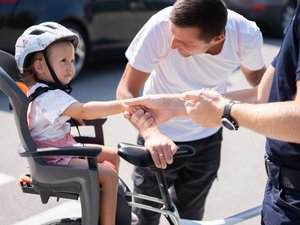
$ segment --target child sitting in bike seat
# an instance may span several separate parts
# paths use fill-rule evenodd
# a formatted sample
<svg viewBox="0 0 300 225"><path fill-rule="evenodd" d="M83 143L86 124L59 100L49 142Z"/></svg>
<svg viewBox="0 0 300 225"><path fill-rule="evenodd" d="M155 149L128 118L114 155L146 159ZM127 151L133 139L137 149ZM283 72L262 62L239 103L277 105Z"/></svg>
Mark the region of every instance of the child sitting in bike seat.
<svg viewBox="0 0 300 225"><path fill-rule="evenodd" d="M31 135L35 143L38 148L71 146L80 144L76 142L70 133L71 127L67 121L71 118L78 120L87 119L94 119L120 113L129 109L123 101L97 101L85 103L81 103L69 95L71 88L69 84L73 77L75 72L74 68L75 52L79 39L77 35L68 29L61 25L53 22L46 22L28 28L24 32L18 39L16 43L15 54L15 58L23 80L28 87L27 95L31 101L28 111L28 122ZM118 172L120 160L116 150L105 146L101 146L102 151L97 158L98 163L99 181L101 188L100 215L100 225L115 225L118 178ZM49 157L45 158L45 162L64 165L70 165L87 166L87 161L81 158L68 156L64 157Z"/></svg>

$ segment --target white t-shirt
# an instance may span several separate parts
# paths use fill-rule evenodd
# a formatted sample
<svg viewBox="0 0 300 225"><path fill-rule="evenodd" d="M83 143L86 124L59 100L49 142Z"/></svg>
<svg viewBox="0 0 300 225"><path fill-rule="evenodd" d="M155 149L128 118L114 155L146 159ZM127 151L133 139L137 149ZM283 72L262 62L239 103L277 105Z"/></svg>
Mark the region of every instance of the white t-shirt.
<svg viewBox="0 0 300 225"><path fill-rule="evenodd" d="M182 93L186 91L197 90L204 88L213 88L221 93L226 92L227 83L229 75L241 65L252 71L261 69L264 65L262 51L263 40L261 32L254 22L247 20L242 16L228 9L228 19L226 27L225 40L222 51L217 55L205 54L198 54L188 57L183 57L175 50L170 47L172 38L172 34L169 28L169 16L172 6L164 9L152 16L132 41L126 52L126 56L132 66L136 69L144 72L151 73L144 86L143 95L154 94ZM159 126L161 132L175 141L190 141L200 139L214 134L220 127L210 129L202 127L192 122L192 120L187 118L175 118Z"/></svg>
<svg viewBox="0 0 300 225"><path fill-rule="evenodd" d="M38 141L45 140L57 140L63 138L66 134L70 132L71 126L67 122L71 117L61 115L65 109L73 103L78 101L63 91L58 89L54 90L49 90L36 98L33 102L30 103L28 111L28 123L30 132L33 139ZM41 87L39 86L47 87L47 85L41 83L37 83L31 87L28 92L28 97L34 92L36 88Z"/></svg>

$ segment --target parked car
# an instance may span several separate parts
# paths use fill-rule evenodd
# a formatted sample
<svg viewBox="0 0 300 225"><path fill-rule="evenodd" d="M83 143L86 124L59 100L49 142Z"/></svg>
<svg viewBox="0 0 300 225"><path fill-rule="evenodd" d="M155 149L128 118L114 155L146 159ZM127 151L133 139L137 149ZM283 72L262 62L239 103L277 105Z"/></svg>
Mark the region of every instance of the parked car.
<svg viewBox="0 0 300 225"><path fill-rule="evenodd" d="M266 31L277 36L282 36L284 30L292 17L294 11L297 5L297 0L224 0L224 1L228 8L233 10L243 15L247 18L251 20L256 21L259 26Z"/></svg>
<svg viewBox="0 0 300 225"><path fill-rule="evenodd" d="M23 32L27 28L32 25L47 21L54 21L62 24L79 34L81 42L76 53L76 61L75 66L78 75L85 63L93 58L98 58L99 54L103 57L107 54L116 50L125 50L135 35L147 20L155 13L166 6L173 5L176 0L48 0L0 0L0 49L14 53L14 46L17 39ZM122 55L125 51L118 51Z"/></svg>

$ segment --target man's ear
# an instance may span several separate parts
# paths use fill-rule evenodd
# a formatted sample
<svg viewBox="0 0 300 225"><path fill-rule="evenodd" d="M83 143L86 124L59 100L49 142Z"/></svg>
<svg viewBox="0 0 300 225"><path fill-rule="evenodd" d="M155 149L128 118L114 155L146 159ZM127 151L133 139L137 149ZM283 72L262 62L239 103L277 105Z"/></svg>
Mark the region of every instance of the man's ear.
<svg viewBox="0 0 300 225"><path fill-rule="evenodd" d="M44 73L44 66L42 62L42 60L38 60L40 59L36 60L35 60L33 64L34 68L36 72L42 74L40 73Z"/></svg>
<svg viewBox="0 0 300 225"><path fill-rule="evenodd" d="M215 36L215 41L216 43L220 43L220 42L224 41L225 37L225 32L223 32L223 33L216 37Z"/></svg>

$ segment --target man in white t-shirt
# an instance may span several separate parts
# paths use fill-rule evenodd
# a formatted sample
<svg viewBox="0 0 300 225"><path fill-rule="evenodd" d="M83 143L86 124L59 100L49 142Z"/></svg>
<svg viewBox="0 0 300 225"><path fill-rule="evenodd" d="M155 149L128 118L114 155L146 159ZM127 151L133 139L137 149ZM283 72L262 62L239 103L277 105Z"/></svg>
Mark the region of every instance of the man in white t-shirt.
<svg viewBox="0 0 300 225"><path fill-rule="evenodd" d="M172 94L204 88L212 88L221 93L226 92L228 78L236 69L240 68L251 86L257 86L265 70L262 53L262 35L255 23L248 20L236 13L227 9L224 3L220 0L177 0L173 7L168 7L153 15L135 37L126 52L128 63L117 89L117 99L138 97L143 89L143 95L156 94ZM173 199L181 218L201 220L204 212L204 203L210 188L217 175L220 162L220 153L222 137L222 128L218 127L209 129L201 127L187 118L175 118L156 127L145 130L139 128L138 144L144 144L151 154L156 167L164 168L167 181ZM135 168L133 174L134 190L139 193L160 197L159 189L156 183L155 177L148 168ZM176 152L176 144L185 144L192 145L196 150L196 155L191 159L186 160L180 159L173 160L172 156ZM159 214L144 210L136 209L136 213L139 217L139 225L157 225L159 221ZM141 120L149 115L137 112L130 120L133 124L137 125L136 120L141 116Z"/></svg>

